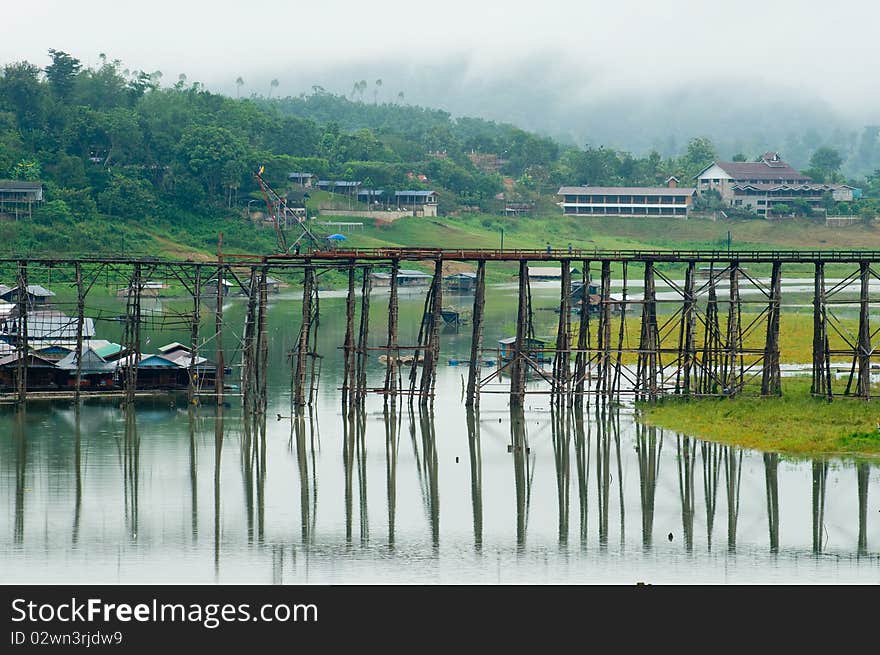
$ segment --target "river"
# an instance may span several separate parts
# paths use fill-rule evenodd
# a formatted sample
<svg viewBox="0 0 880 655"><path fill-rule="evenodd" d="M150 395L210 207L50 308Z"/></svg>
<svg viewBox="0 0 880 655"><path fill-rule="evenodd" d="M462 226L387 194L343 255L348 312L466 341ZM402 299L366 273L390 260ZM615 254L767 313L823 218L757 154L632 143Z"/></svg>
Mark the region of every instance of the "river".
<svg viewBox="0 0 880 655"><path fill-rule="evenodd" d="M387 421L380 395L367 398L361 439L347 427L340 401L344 299L340 292L322 293L318 348L323 357L315 404L301 422L290 418L290 369L285 355L296 337L301 304L293 292L271 297L269 407L265 430L250 430L234 397L220 410L208 400L195 409L167 399L141 402L126 412L116 402L87 400L77 413L71 403L29 403L25 409L0 409L0 568L7 583L638 583L880 583L880 469L875 464L839 459L811 461L722 446L639 424L629 405L605 414L592 403L581 416L551 414L547 395L528 396L522 419L511 415L505 394L483 394L479 415L469 422L462 395L466 368L447 363L468 356L469 327L441 334L441 358L433 416L403 407ZM487 296L486 344L514 333L516 289L497 285ZM401 299L401 344L415 343L424 291L406 290ZM552 333L557 285L535 285L537 333ZM224 312L230 333L240 332L245 302L228 298ZM373 302L372 344L384 342L382 293ZM152 346L188 338L186 333L157 330L149 335ZM385 370L373 355L370 374L378 383ZM227 358L235 363L234 334L226 334Z"/></svg>

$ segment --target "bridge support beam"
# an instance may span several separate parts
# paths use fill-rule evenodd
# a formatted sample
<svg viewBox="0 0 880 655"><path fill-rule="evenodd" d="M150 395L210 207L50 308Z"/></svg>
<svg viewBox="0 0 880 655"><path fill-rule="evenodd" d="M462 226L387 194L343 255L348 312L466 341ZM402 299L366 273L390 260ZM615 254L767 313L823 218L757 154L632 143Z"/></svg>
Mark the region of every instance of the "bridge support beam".
<svg viewBox="0 0 880 655"><path fill-rule="evenodd" d="M480 260L477 264L474 301L472 316L472 334L467 385L465 402L467 407L479 407L479 387L485 299L485 260Z"/></svg>
<svg viewBox="0 0 880 655"><path fill-rule="evenodd" d="M777 396L781 395L780 353L779 343L781 278L781 262L773 262L772 267L769 299L767 314L767 328L763 361L761 395L766 396L770 395Z"/></svg>

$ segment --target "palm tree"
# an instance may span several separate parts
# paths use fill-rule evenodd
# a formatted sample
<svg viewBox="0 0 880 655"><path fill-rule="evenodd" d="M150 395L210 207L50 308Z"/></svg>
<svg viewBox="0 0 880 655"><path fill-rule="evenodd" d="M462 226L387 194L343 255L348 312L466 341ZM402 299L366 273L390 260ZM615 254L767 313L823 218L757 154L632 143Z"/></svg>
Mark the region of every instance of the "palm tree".
<svg viewBox="0 0 880 655"><path fill-rule="evenodd" d="M400 91L397 96L399 104L403 104L404 100L404 92L402 91Z"/></svg>
<svg viewBox="0 0 880 655"><path fill-rule="evenodd" d="M269 96L271 99L272 95L272 91L279 86L279 82L278 79L272 79L270 83L270 91Z"/></svg>
<svg viewBox="0 0 880 655"><path fill-rule="evenodd" d="M374 104L377 104L377 98L379 90L380 89L382 85L382 81L381 79L377 79L375 83L376 86L374 90Z"/></svg>
<svg viewBox="0 0 880 655"><path fill-rule="evenodd" d="M235 83L237 88L236 93L236 97L239 98L239 96L240 88L243 86L244 82L243 78L240 76L236 78Z"/></svg>

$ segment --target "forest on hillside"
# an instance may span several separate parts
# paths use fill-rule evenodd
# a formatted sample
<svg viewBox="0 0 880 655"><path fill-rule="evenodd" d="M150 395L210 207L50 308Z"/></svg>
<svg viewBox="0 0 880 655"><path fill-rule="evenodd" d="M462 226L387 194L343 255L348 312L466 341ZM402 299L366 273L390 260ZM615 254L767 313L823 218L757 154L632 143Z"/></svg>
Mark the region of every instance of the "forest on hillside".
<svg viewBox="0 0 880 655"><path fill-rule="evenodd" d="M43 68L25 61L7 63L0 68L0 178L42 181L46 200L34 214L34 228L0 233L7 242L28 234L30 249L76 231L110 243L121 225L156 226L171 238L206 248L216 237L218 219L223 219L232 242L249 243L247 224L240 219L247 200L260 198L253 174L262 165L272 186L284 189L289 171L308 171L324 178L362 181L364 186L388 189L431 188L439 192L442 214L466 208L492 212L499 192L514 200L552 199L560 184L658 185L671 175L687 181L718 155L708 138L692 138L679 155L664 158L655 150L642 157L603 146L572 147L504 123L453 115L444 111L367 98L332 94L317 86L301 96L278 98L257 97L237 98L213 93L182 75L172 83L157 72L130 70L121 62L102 55L99 64L90 68L68 52L49 50L50 64ZM816 179L842 181L840 154L827 147L814 152L809 173ZM880 170L862 180L848 180L865 191L862 210L875 211L880 189ZM497 167L485 167L477 155L494 155ZM761 153L742 153L737 157L751 160Z"/></svg>

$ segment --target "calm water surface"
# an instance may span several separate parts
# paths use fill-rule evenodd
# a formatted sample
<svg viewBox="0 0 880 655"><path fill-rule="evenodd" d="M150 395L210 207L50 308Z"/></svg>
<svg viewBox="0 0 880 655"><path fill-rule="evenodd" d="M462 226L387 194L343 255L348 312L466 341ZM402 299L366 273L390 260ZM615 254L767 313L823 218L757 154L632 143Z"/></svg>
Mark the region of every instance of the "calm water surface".
<svg viewBox="0 0 880 655"><path fill-rule="evenodd" d="M469 331L444 333L434 415L403 407L386 417L380 397L369 397L360 433L342 414L339 395L344 308L341 294L322 294L319 351L324 355L316 403L301 421L291 419L288 351L297 333L300 305L294 294L272 298L270 310L271 375L268 422L254 431L242 418L237 398L220 411L208 403L192 411L167 401L143 403L127 414L114 403L89 401L77 413L70 403L30 403L26 409L0 412L0 569L6 582L488 583L880 583L880 470L875 464L840 460L787 460L776 455L721 446L638 424L630 407L609 415L589 406L582 416L550 414L547 396L529 396L522 417L511 415L505 394L484 394L479 415L468 417L463 402L464 367L447 365L447 360L466 355ZM498 287L489 294L486 343L514 333L515 288ZM402 344L415 342L423 292L406 292L401 306ZM553 333L555 290L535 285L537 332ZM232 298L225 309L230 332L240 332L244 302ZM382 296L373 303L373 345L383 343ZM154 332L152 344L187 339L186 334ZM373 358L371 374L379 385L385 368ZM234 335L227 335L227 356L235 360Z"/></svg>

